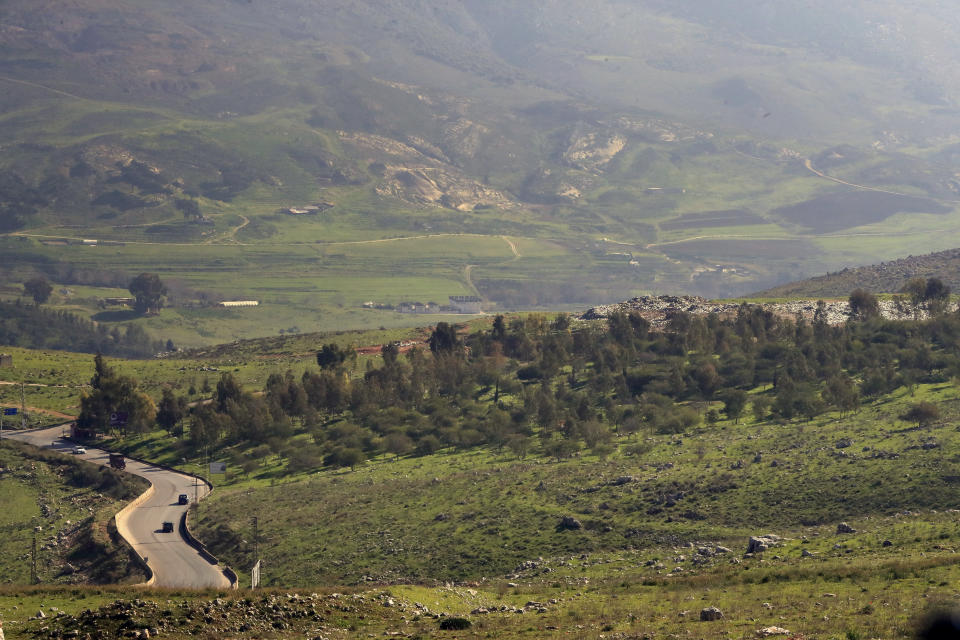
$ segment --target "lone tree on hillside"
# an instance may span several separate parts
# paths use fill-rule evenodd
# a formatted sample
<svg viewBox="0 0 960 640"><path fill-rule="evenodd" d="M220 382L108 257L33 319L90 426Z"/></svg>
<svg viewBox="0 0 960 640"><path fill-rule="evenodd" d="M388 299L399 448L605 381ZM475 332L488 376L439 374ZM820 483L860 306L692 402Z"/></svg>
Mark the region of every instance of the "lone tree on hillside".
<svg viewBox="0 0 960 640"><path fill-rule="evenodd" d="M922 401L910 407L910 409L900 417L905 420L917 423L918 427L927 427L940 418L940 412L938 406L930 402Z"/></svg>
<svg viewBox="0 0 960 640"><path fill-rule="evenodd" d="M136 297L135 307L136 311L142 314L152 315L158 313L162 307L164 297L168 292L158 275L151 273L142 273L132 280L128 288L130 293Z"/></svg>
<svg viewBox="0 0 960 640"><path fill-rule="evenodd" d="M879 304L875 295L863 289L859 288L853 291L849 297L849 302L851 317L861 320L865 320L879 316Z"/></svg>
<svg viewBox="0 0 960 640"><path fill-rule="evenodd" d="M460 347L460 343L455 326L445 322L439 322L430 336L429 343L430 350L435 354L446 353L452 353Z"/></svg>
<svg viewBox="0 0 960 640"><path fill-rule="evenodd" d="M198 203L194 200L188 199L176 199L175 204L176 208L182 212L185 218L190 219L190 218L197 219L201 218L202 216Z"/></svg>
<svg viewBox="0 0 960 640"><path fill-rule="evenodd" d="M335 369L342 365L347 359L350 354L349 350L345 349L334 343L330 343L322 346L321 350L317 352L316 357L318 365L324 370Z"/></svg>
<svg viewBox="0 0 960 640"><path fill-rule="evenodd" d="M743 414L747 404L748 396L745 391L731 388L724 390L720 393L720 398L724 404L724 411L729 419L733 420L738 424L740 419Z"/></svg>
<svg viewBox="0 0 960 640"><path fill-rule="evenodd" d="M937 315L944 312L949 301L950 287L937 277L931 277L926 280L919 278L910 279L901 291L909 297L915 316L924 308L932 315Z"/></svg>
<svg viewBox="0 0 960 640"><path fill-rule="evenodd" d="M46 303L52 292L52 286L43 276L39 276L26 281L23 286L24 295L28 295L32 297L36 305Z"/></svg>
<svg viewBox="0 0 960 640"><path fill-rule="evenodd" d="M156 422L170 434L182 437L183 434L182 421L186 415L188 410L186 401L183 397L175 396L171 390L165 388L162 393L162 398L157 408L156 417Z"/></svg>

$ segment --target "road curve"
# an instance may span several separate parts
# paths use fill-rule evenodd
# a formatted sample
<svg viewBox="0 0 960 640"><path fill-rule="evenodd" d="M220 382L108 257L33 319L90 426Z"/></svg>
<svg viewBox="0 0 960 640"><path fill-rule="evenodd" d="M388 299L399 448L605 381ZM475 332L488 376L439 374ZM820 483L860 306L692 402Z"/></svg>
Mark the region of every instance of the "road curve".
<svg viewBox="0 0 960 640"><path fill-rule="evenodd" d="M117 516L118 531L147 563L155 575L149 584L153 586L185 588L230 588L231 584L219 565L212 564L179 535L179 522L188 507L177 503L179 494L188 494L191 504L197 496L201 499L209 492L206 484L197 482L193 477L145 463L127 459L125 471L143 477L151 483L153 491L135 507L122 510ZM56 427L27 431L4 431L3 437L17 440L31 445L69 453L75 444L63 438L64 427ZM108 453L102 450L88 447L86 454L78 454L79 458L102 465L108 465ZM162 533L161 528L164 521L174 523L173 533Z"/></svg>

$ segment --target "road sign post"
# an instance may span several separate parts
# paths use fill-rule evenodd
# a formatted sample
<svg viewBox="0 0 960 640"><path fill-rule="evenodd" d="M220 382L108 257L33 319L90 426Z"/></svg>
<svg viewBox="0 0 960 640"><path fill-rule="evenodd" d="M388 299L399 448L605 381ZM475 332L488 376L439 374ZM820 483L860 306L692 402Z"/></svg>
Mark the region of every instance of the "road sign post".
<svg viewBox="0 0 960 640"><path fill-rule="evenodd" d="M0 412L0 439L3 435L3 416L13 416L17 415L18 411L16 408L3 408Z"/></svg>

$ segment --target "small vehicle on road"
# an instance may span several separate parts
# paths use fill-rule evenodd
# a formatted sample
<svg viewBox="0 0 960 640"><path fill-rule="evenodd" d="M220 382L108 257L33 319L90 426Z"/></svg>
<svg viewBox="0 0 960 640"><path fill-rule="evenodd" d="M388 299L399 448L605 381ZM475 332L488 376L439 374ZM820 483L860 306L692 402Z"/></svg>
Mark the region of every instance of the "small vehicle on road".
<svg viewBox="0 0 960 640"><path fill-rule="evenodd" d="M165 521L162 524L161 531L164 533L168 533L173 532L174 528L173 522Z"/></svg>
<svg viewBox="0 0 960 640"><path fill-rule="evenodd" d="M126 468L125 460L123 454L115 453L109 453L109 463L112 468L122 470Z"/></svg>
<svg viewBox="0 0 960 640"><path fill-rule="evenodd" d="M189 499L187 494L179 494L178 499L178 504L181 505L185 505L189 504Z"/></svg>
<svg viewBox="0 0 960 640"><path fill-rule="evenodd" d="M74 454L86 454L87 452L85 448L80 446L77 446L72 448L71 453Z"/></svg>

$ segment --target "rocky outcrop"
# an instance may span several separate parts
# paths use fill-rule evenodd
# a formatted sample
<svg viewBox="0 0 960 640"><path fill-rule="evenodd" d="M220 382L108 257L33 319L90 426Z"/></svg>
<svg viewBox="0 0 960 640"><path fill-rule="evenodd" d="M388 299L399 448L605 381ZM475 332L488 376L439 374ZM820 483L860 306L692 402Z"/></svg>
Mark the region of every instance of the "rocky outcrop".
<svg viewBox="0 0 960 640"><path fill-rule="evenodd" d="M845 522L842 522L837 525L837 534L851 534L856 533L856 529L855 529Z"/></svg>
<svg viewBox="0 0 960 640"><path fill-rule="evenodd" d="M626 138L621 135L615 134L586 133L572 136L569 144L562 157L564 162L572 167L595 173L599 173L626 145Z"/></svg>
<svg viewBox="0 0 960 640"><path fill-rule="evenodd" d="M808 322L812 322L817 309L817 300L797 300L780 303L745 303L713 302L697 296L640 296L624 302L593 307L579 317L585 320L605 318L616 312L628 313L637 312L656 327L665 326L672 315L682 312L694 315L703 315L714 314L732 316L736 315L743 304L749 309L757 308L778 316L794 318L801 317ZM824 318L829 325L839 325L845 323L850 317L850 306L846 300L824 301ZM912 311L900 309L892 300L880 300L879 304L881 316L890 319L909 319L913 317Z"/></svg>
<svg viewBox="0 0 960 640"><path fill-rule="evenodd" d="M780 543L780 537L772 534L768 534L763 536L751 536L748 543L747 553L752 554L761 553Z"/></svg>
<svg viewBox="0 0 960 640"><path fill-rule="evenodd" d="M723 619L724 615L721 610L716 607L710 607L702 609L700 613L700 621L715 621Z"/></svg>

